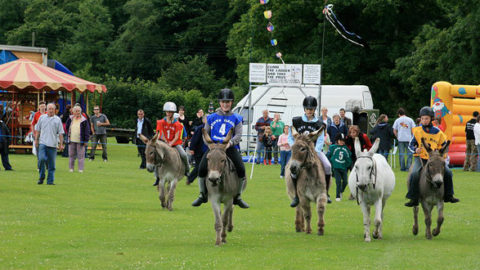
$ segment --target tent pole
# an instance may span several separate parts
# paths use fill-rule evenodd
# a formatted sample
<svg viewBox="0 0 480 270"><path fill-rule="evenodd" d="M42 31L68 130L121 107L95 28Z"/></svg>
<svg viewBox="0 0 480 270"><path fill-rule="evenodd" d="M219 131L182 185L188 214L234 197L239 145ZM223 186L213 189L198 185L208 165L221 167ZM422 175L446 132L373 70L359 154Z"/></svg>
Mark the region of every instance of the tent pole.
<svg viewBox="0 0 480 270"><path fill-rule="evenodd" d="M42 99L45 103L45 92L46 91L42 90Z"/></svg>
<svg viewBox="0 0 480 270"><path fill-rule="evenodd" d="M88 91L85 92L86 106L86 114L89 115L89 102L88 95Z"/></svg>
<svg viewBox="0 0 480 270"><path fill-rule="evenodd" d="M100 95L100 111L103 112L103 91Z"/></svg>

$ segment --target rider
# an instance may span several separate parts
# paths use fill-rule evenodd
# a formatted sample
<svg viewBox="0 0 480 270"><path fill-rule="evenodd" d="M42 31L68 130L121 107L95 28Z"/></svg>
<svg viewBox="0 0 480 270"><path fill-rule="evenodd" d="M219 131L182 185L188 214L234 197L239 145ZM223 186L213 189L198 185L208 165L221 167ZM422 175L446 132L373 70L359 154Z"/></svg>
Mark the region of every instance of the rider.
<svg viewBox="0 0 480 270"><path fill-rule="evenodd" d="M222 89L218 96L220 107L216 112L208 116L207 122L204 127L205 131L209 133L213 142L218 143L222 143L230 130L233 129L232 139L228 143L226 149L226 153L235 166L237 174L240 179L237 194L232 202L242 208L249 208L249 205L241 199L242 189L246 180L246 176L245 169L241 155L239 151L239 144L241 140L242 132L242 116L231 111L234 98L234 94L232 90L228 89ZM204 154L200 163L198 174L200 193L199 197L192 203L192 206L198 206L208 201L207 190L205 181L208 171L208 162L206 157L209 151L207 150Z"/></svg>
<svg viewBox="0 0 480 270"><path fill-rule="evenodd" d="M185 175L187 176L190 169L187 155L182 146L182 141L181 137L183 130L183 126L178 120L174 118L174 114L177 108L175 103L171 102L166 102L163 107L163 110L167 116L160 120L157 120L157 124L156 131L159 132L160 139L166 142L169 146L174 147L178 151L183 162L185 166ZM159 178L158 177L154 185L158 185Z"/></svg>
<svg viewBox="0 0 480 270"><path fill-rule="evenodd" d="M325 125L320 119L315 116L315 110L318 105L316 97L310 96L306 96L303 101L303 105L305 114L302 116L294 117L292 120L292 124L299 134L307 134L318 130ZM326 176L327 192L330 184L331 173L331 165L328 159L322 150L324 144L325 130L323 130L319 136L315 144L315 150L323 165L325 172ZM291 207L296 207L299 203L298 193L290 204ZM294 143L294 139L291 131L288 138L288 142L291 147ZM297 179L292 179L296 189L296 184ZM329 203L331 202L329 198Z"/></svg>
<svg viewBox="0 0 480 270"><path fill-rule="evenodd" d="M430 145L433 150L442 148L445 144L447 139L444 133L438 128L432 125L434 114L433 110L428 105L420 109L420 125L412 129L412 132L414 136L409 146L409 150L414 153L415 159L410 177L410 183L406 197L411 200L404 205L410 207L417 206L419 203L419 184L420 172L423 166L421 162L426 163L429 157L428 153L425 148L421 146L421 139L424 138ZM453 183L452 179L453 175L447 164L446 164L444 175L444 201L454 203L459 202L459 199L454 197Z"/></svg>

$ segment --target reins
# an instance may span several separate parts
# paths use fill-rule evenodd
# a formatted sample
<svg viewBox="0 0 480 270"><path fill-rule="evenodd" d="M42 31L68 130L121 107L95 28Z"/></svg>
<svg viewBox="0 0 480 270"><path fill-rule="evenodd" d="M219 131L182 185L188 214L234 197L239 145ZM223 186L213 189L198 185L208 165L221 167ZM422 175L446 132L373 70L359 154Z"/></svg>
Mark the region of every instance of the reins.
<svg viewBox="0 0 480 270"><path fill-rule="evenodd" d="M361 158L367 158L371 160L373 164L372 168L370 172L370 179L373 179L373 189L375 189L376 185L376 171L377 173L376 163L372 156L361 156L356 158L358 159L357 160ZM358 192L358 185L359 181L358 177L358 173L356 171L356 184L357 182L356 191L356 197L357 205L359 205Z"/></svg>

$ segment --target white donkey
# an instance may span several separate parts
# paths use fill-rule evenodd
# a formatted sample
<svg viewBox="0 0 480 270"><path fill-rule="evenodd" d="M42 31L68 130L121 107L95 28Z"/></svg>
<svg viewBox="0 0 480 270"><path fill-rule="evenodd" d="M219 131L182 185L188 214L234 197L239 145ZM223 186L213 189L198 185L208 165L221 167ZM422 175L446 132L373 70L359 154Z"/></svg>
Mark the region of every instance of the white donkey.
<svg viewBox="0 0 480 270"><path fill-rule="evenodd" d="M375 153L378 148L380 140L377 138L369 152L361 152L359 138L355 138L355 151L357 158L348 180L350 190L352 194L356 199L361 208L363 213L364 233L364 239L367 243L371 241L370 234L370 206L375 205L375 220L374 218L375 229L373 233L373 238L377 239L382 239L383 210L388 198L392 193L395 185L395 176L390 166L384 156Z"/></svg>

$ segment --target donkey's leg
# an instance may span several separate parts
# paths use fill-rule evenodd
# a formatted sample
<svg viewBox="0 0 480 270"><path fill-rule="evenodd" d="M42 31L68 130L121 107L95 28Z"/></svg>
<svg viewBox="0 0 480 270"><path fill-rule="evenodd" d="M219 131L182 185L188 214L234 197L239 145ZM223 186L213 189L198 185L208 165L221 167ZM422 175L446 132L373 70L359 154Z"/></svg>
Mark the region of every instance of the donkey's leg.
<svg viewBox="0 0 480 270"><path fill-rule="evenodd" d="M374 239L382 239L382 230L383 216L382 218L383 204L382 200L381 198L377 200L375 204L375 216L374 220L375 230L374 230L372 235Z"/></svg>
<svg viewBox="0 0 480 270"><path fill-rule="evenodd" d="M305 199L300 198L300 207L302 208L304 220L306 224L305 225L305 231L307 234L311 234L311 211L310 202L305 200Z"/></svg>
<svg viewBox="0 0 480 270"><path fill-rule="evenodd" d="M316 205L317 203L317 211L319 220L318 221L318 230L317 234L319 235L323 235L324 234L324 230L325 222L324 218L326 207L327 201L327 197L326 193L322 193L317 200Z"/></svg>
<svg viewBox="0 0 480 270"><path fill-rule="evenodd" d="M164 208L166 207L165 196L165 179L162 178L158 186L159 192L159 200L160 198L162 208Z"/></svg>
<svg viewBox="0 0 480 270"><path fill-rule="evenodd" d="M422 207L424 212L426 228L426 232L425 235L428 240L432 239L431 228L431 215L432 207L428 204L426 202L422 202Z"/></svg>
<svg viewBox="0 0 480 270"><path fill-rule="evenodd" d="M225 204L224 205L224 212L222 216L223 225L221 234L222 240L223 243L227 243L226 242L227 233L226 232L229 221L230 216L233 206L233 199L232 201Z"/></svg>
<svg viewBox="0 0 480 270"><path fill-rule="evenodd" d="M295 215L296 213L295 222L295 226L296 232L300 232L304 231L304 227L303 216L302 211L298 205L295 209Z"/></svg>
<svg viewBox="0 0 480 270"><path fill-rule="evenodd" d="M221 207L220 203L217 198L212 198L211 203L215 219L214 230L215 228L216 234L216 240L215 245L219 246L222 243L221 238L221 232L223 227L221 213Z"/></svg>
<svg viewBox="0 0 480 270"><path fill-rule="evenodd" d="M362 199L362 203L361 201L360 206L362 210L363 215L364 233L364 238L365 242L369 242L371 241L370 234L370 206L368 206Z"/></svg>
<svg viewBox="0 0 480 270"><path fill-rule="evenodd" d="M419 208L418 206L414 206L413 208L414 220L414 224L412 228L412 233L415 235L419 234L418 233L418 216Z"/></svg>
<svg viewBox="0 0 480 270"><path fill-rule="evenodd" d="M233 214L234 208L232 204L232 206L228 216L228 221L227 230L228 232L232 232L233 230L234 225L233 224Z"/></svg>
<svg viewBox="0 0 480 270"><path fill-rule="evenodd" d="M175 192L178 180L177 179L173 179L175 180L170 181L169 188L170 186L169 191L167 207L168 210L171 211L173 210L173 202L175 198Z"/></svg>
<svg viewBox="0 0 480 270"><path fill-rule="evenodd" d="M440 234L440 229L443 223L444 219L443 212L444 204L442 200L439 200L438 204L437 202L438 215L437 222L437 226L432 232L433 236L436 236Z"/></svg>

